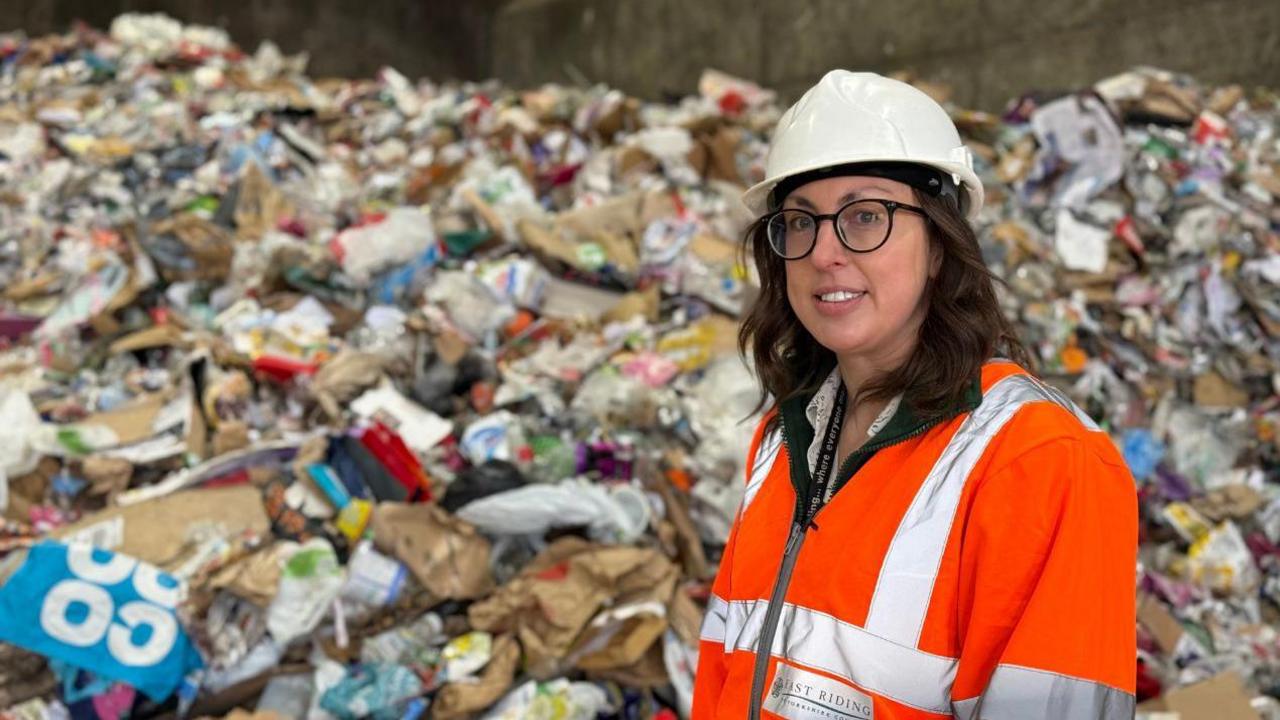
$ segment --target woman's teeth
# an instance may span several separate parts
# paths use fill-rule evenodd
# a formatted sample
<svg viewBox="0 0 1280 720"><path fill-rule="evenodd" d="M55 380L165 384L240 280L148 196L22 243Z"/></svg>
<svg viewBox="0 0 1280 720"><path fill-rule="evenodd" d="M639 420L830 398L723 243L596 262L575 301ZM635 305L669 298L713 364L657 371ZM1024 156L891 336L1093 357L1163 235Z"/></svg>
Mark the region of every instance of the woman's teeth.
<svg viewBox="0 0 1280 720"><path fill-rule="evenodd" d="M840 291L822 294L818 297L825 302L841 302L854 299L863 295L865 292L859 292Z"/></svg>

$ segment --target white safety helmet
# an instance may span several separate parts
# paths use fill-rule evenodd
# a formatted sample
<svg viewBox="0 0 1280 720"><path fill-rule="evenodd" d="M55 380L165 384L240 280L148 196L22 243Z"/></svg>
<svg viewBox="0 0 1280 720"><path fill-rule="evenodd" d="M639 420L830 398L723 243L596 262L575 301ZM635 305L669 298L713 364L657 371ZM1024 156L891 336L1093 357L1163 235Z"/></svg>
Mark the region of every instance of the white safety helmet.
<svg viewBox="0 0 1280 720"><path fill-rule="evenodd" d="M983 205L984 189L972 166L972 157L946 111L925 93L908 84L872 73L831 70L782 116L774 132L766 163L766 179L747 190L742 200L754 215L761 216L778 206L789 191L802 183L828 175L859 175L861 170L844 166L868 163L869 173L906 181L894 171L884 172L883 168L930 169L923 172L928 181L908 183L931 194L956 194L961 211L972 221Z"/></svg>

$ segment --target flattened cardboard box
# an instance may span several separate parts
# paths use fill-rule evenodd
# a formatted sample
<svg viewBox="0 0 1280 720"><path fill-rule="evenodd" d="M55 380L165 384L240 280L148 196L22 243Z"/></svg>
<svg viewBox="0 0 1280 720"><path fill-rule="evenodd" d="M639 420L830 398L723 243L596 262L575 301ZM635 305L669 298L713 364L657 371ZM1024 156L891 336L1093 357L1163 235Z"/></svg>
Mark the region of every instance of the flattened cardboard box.
<svg viewBox="0 0 1280 720"><path fill-rule="evenodd" d="M89 539L95 544L161 567L173 564L186 552L189 538L196 532L211 528L225 537L248 531L266 534L270 528L259 490L254 486L240 485L224 487L181 491L149 501L123 507L108 508L52 533L53 537L64 540L73 537Z"/></svg>

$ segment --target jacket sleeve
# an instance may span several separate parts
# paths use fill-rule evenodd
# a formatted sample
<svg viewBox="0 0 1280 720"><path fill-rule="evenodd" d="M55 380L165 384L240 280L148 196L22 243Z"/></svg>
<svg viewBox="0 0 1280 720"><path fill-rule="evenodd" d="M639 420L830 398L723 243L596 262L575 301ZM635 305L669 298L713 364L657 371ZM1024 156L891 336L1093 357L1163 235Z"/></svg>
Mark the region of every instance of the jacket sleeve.
<svg viewBox="0 0 1280 720"><path fill-rule="evenodd" d="M714 718L724 684L726 674L725 635L728 610L729 580L732 554L736 539L739 524L736 520L724 551L708 604L700 635L698 660L695 676L691 719Z"/></svg>
<svg viewBox="0 0 1280 720"><path fill-rule="evenodd" d="M691 720L715 717L726 676L725 638L731 594L730 581L734 550L743 512L740 506L719 564L700 634L698 663L695 678ZM744 484L750 487L765 428L770 416L766 415L756 427L744 465Z"/></svg>
<svg viewBox="0 0 1280 720"><path fill-rule="evenodd" d="M1069 437L1047 441L985 477L975 491L961 551L960 607L962 650L952 691L954 715L962 720L1133 718L1136 675L1135 575L1137 544L1137 497L1132 477L1113 448L1093 445L1098 440Z"/></svg>

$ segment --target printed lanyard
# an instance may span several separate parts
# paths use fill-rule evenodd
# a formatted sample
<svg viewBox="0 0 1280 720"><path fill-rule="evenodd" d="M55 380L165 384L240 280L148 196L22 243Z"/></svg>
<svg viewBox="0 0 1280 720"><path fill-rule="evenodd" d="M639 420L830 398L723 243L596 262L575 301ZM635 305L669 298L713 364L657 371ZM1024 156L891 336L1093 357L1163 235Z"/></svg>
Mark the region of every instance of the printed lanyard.
<svg viewBox="0 0 1280 720"><path fill-rule="evenodd" d="M827 424L825 434L812 479L808 508L804 520L806 526L810 524L824 501L828 487L835 472L836 454L847 403L847 394L842 384L835 399L831 414Z"/></svg>

